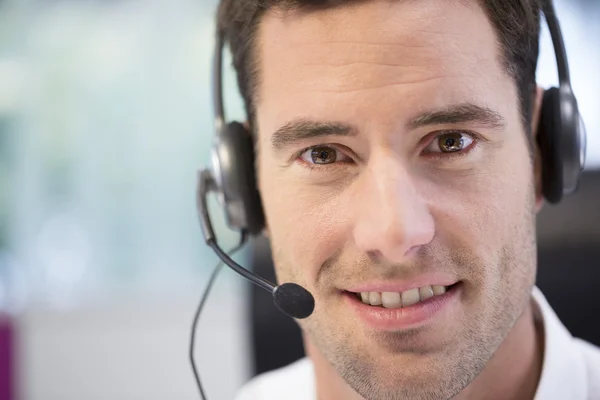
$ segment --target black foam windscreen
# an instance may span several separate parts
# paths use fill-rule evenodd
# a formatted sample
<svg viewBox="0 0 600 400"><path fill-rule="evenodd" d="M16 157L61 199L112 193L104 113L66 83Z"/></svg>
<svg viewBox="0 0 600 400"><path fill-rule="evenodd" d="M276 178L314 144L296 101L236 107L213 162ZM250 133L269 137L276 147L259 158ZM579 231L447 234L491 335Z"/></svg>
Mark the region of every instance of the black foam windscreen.
<svg viewBox="0 0 600 400"><path fill-rule="evenodd" d="M301 286L294 283L284 283L276 288L273 293L273 299L276 306L284 313L294 318L303 319L311 315L314 310L315 303L314 298L308 291Z"/></svg>

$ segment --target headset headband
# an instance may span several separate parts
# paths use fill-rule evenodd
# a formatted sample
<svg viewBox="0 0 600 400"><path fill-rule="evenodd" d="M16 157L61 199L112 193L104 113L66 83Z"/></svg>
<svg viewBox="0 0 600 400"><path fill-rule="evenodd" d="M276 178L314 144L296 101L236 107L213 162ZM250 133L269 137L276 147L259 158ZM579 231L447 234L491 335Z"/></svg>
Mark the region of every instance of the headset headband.
<svg viewBox="0 0 600 400"><path fill-rule="evenodd" d="M224 32L218 25L217 29L215 49L215 53L213 59L213 89L212 93L214 112L214 123L216 132L220 131L224 125L226 120L223 104L223 69L222 62L223 64L224 37Z"/></svg>

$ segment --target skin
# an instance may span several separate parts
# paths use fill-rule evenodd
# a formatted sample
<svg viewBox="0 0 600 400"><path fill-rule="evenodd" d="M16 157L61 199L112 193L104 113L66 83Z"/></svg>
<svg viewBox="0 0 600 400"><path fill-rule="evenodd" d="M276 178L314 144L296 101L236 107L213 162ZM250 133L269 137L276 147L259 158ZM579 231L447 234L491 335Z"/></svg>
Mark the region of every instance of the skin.
<svg viewBox="0 0 600 400"><path fill-rule="evenodd" d="M298 321L303 332L307 353L314 363L319 400L351 399L532 399L540 376L543 347L541 333L534 323L531 291L536 275L535 215L541 206L538 153L532 161L520 115L516 84L503 68L494 30L477 1L422 0L418 1L371 1L319 11L268 12L259 26L257 47L260 72L256 101L259 182L278 281L300 283L315 296L316 308L311 318ZM342 289L371 280L409 279L429 271L447 272L461 282L459 308L441 314L422 327L390 333L378 331L361 322L343 300ZM493 125L486 121L440 122L416 127L409 123L424 112L468 103L487 108L500 117ZM353 134L307 135L299 139L289 130L283 136L275 132L297 120L352 126ZM466 145L456 153L443 152L437 137L458 130ZM314 164L310 146L321 146L326 164ZM536 122L541 99L539 90L534 105Z"/></svg>

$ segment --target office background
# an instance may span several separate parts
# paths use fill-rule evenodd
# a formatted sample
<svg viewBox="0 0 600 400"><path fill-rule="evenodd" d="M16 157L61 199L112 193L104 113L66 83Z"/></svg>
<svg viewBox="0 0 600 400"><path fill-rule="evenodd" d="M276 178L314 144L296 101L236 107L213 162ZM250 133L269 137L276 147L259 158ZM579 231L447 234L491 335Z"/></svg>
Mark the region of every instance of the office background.
<svg viewBox="0 0 600 400"><path fill-rule="evenodd" d="M196 170L208 162L212 130L210 95L210 73L216 0L94 0L82 1L0 0L0 389L20 399L41 400L199 398L187 358L189 327L198 298L217 259L203 244L194 204ZM199 329L197 359L210 399L231 399L238 387L256 372L280 363L282 358L257 364L255 350L268 351L257 337L252 289L231 272L224 271L205 310ZM564 0L556 2L569 56L574 87L588 130L588 172L600 169L600 2ZM551 227L560 226L570 238L596 236L600 213L591 202L589 218L565 218L569 206L554 207ZM545 87L557 82L554 55L545 26L538 78ZM244 118L231 72L226 79L226 102L232 118ZM223 247L232 247L238 238L226 229L215 202L211 204ZM253 265L264 258L260 244L236 257ZM543 229L555 249L560 249L563 237L553 228ZM275 331L260 334L271 342L274 355L287 341L277 339ZM586 199L595 197L600 180L586 179Z"/></svg>

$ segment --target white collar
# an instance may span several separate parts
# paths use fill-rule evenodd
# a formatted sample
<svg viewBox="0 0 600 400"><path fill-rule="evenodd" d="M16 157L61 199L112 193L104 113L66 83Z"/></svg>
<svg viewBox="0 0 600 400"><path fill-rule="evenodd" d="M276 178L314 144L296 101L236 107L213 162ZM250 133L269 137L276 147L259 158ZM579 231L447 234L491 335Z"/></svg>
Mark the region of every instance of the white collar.
<svg viewBox="0 0 600 400"><path fill-rule="evenodd" d="M574 338L562 323L539 289L535 286L532 293L535 306L534 312L535 317L542 322L544 330L544 357L541 376L534 400L561 399L586 399L588 394L588 373L585 362L579 348L574 345Z"/></svg>

